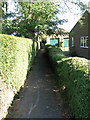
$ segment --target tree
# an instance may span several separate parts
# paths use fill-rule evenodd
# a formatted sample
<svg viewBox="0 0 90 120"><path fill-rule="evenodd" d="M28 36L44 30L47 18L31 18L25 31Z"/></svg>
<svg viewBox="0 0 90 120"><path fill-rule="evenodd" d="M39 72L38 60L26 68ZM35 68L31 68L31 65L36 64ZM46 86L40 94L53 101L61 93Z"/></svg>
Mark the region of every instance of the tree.
<svg viewBox="0 0 90 120"><path fill-rule="evenodd" d="M1 2L0 0L0 34L2 31L2 16L4 16L7 11L7 2Z"/></svg>
<svg viewBox="0 0 90 120"><path fill-rule="evenodd" d="M3 25L2 30L3 35L4 33L9 35L13 34L14 32L16 36L17 35L17 29L16 20L3 20L2 23L2 27ZM16 32L16 33L15 33L15 32Z"/></svg>
<svg viewBox="0 0 90 120"><path fill-rule="evenodd" d="M4 2L0 2L0 11L1 9L0 14L1 12L0 17L2 24L3 27L2 28L1 27L2 31L3 34L7 34L11 35L12 34L17 30L16 21L15 19L11 20L10 21L11 16L12 18L16 16L16 14L12 12L8 12L8 2L7 2L4 0L2 1ZM9 19L8 20L8 18L9 18Z"/></svg>
<svg viewBox="0 0 90 120"><path fill-rule="evenodd" d="M59 6L57 5L56 5L52 2L37 2L31 3L23 2L19 2L19 13L22 15L18 17L18 28L19 26L18 32L23 35L30 38L31 37L34 41L35 37L35 32L38 35L45 33L50 35L51 34L57 29L57 25L60 23L66 21L64 20L59 20L56 16L57 13L59 12L57 7Z"/></svg>
<svg viewBox="0 0 90 120"><path fill-rule="evenodd" d="M32 2L34 3L30 2L17 2L18 13L18 17L14 18L14 20L9 20L3 21L3 33L6 33L10 28L9 34L12 34L12 32L15 32L20 36L28 37L33 39L34 41L35 39L35 35L38 35L36 36L43 34L43 33L46 34L50 35L56 33L56 32L58 29L57 25L62 23L66 21L66 20L62 19L64 20L59 20L57 16L56 16L59 11L59 8L61 8L60 3L56 4L53 2ZM73 2L73 0L68 0L70 2L75 5L80 6L81 9L85 9L85 5L81 2L79 1L81 0L77 0L77 2ZM69 10L71 9L68 7L67 0L65 0L64 0L64 4L66 5ZM58 0L60 1L62 0ZM11 15L13 15L12 13Z"/></svg>

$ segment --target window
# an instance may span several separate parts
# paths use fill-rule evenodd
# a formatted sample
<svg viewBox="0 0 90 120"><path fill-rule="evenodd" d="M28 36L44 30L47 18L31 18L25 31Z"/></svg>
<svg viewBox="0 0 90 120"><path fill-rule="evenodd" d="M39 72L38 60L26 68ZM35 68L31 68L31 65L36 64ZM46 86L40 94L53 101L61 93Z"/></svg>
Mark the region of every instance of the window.
<svg viewBox="0 0 90 120"><path fill-rule="evenodd" d="M74 45L74 37L72 37L72 48Z"/></svg>
<svg viewBox="0 0 90 120"><path fill-rule="evenodd" d="M84 37L81 37L80 44L81 47L84 47Z"/></svg>
<svg viewBox="0 0 90 120"><path fill-rule="evenodd" d="M86 37L81 37L80 40L80 47L87 48L88 48L88 36L84 36Z"/></svg>
<svg viewBox="0 0 90 120"><path fill-rule="evenodd" d="M89 36L85 37L85 47L88 47L88 37Z"/></svg>

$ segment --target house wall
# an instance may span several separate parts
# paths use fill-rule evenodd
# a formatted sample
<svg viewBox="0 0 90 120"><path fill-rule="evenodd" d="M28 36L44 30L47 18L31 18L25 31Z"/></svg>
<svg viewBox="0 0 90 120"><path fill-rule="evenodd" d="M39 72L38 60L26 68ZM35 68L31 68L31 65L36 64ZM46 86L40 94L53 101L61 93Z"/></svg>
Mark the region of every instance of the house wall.
<svg viewBox="0 0 90 120"><path fill-rule="evenodd" d="M47 41L46 39L47 44L50 44L50 38L58 38L59 40L59 47L60 45L60 41L63 40L65 39L63 38L69 38L69 34L65 35L60 35L56 36L56 35L47 36ZM64 48L64 43L63 46Z"/></svg>
<svg viewBox="0 0 90 120"><path fill-rule="evenodd" d="M89 47L88 52L88 57L90 60L90 29L88 27L88 43ZM88 26L90 26L90 9L89 9L88 22ZM89 1L89 5L90 7L90 3ZM88 62L90 63L90 61ZM90 65L90 64L89 64L89 65Z"/></svg>
<svg viewBox="0 0 90 120"><path fill-rule="evenodd" d="M47 37L47 41L46 39L47 44L50 44L50 39L48 35Z"/></svg>
<svg viewBox="0 0 90 120"><path fill-rule="evenodd" d="M69 40L70 52L76 51L76 53L80 56L88 58L88 48L81 48L80 45L80 37L87 36L88 36L88 16L89 12L88 14L87 10L83 16L84 17L80 19L71 31L70 34ZM72 37L74 37L74 45L72 48Z"/></svg>

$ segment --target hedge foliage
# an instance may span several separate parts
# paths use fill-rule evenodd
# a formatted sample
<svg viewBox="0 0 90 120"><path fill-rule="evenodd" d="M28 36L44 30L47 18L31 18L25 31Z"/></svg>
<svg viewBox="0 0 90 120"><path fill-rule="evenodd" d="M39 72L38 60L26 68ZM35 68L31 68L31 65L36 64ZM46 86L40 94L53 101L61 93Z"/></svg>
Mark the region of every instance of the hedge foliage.
<svg viewBox="0 0 90 120"><path fill-rule="evenodd" d="M35 55L36 57L36 53L38 49L38 46L36 42L35 42L33 46L33 41L30 39L17 37L9 35L1 34L0 33L1 43L1 57L0 72L2 80L7 84L8 88L12 89L15 93L19 90L22 85L24 85L25 80L27 75L27 73L30 69L32 65L32 62L34 58Z"/></svg>
<svg viewBox="0 0 90 120"><path fill-rule="evenodd" d="M58 82L59 87L66 92L69 103L69 105L74 117L77 118L88 118L88 112L89 114L88 105L88 93L89 85L89 81L88 72L89 74L88 65L88 60L84 58L76 57L66 57L63 52L62 52L60 48L57 48L53 46L47 45L46 48L46 50L48 54L50 61L50 62L53 67L55 71L57 76Z"/></svg>

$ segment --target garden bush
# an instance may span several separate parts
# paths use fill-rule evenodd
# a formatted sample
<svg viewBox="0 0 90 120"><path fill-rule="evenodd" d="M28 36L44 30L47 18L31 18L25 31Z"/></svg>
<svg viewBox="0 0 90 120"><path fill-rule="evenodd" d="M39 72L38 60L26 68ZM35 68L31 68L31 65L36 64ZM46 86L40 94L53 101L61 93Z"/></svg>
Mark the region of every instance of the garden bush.
<svg viewBox="0 0 90 120"><path fill-rule="evenodd" d="M88 105L88 95L89 83L88 78L89 80L88 73L89 73L88 70L88 60L84 58L76 57L66 57L62 51L61 52L60 48L57 48L53 46L47 45L46 48L46 50L48 54L51 64L53 67L56 73L58 81L58 84L61 89L66 92L70 108L74 117L77 118L88 118L88 112L89 114Z"/></svg>
<svg viewBox="0 0 90 120"><path fill-rule="evenodd" d="M23 86L25 82L26 78L28 72L32 66L32 61L33 63L34 57L35 57L38 50L38 46L36 42L33 45L33 41L30 39L26 38L22 38L9 35L1 34L0 35L1 41L1 45L0 49L1 53L0 60L0 110L1 108L5 103L6 105L6 100L9 101L7 100L11 97L10 96L6 96L9 98L6 98L5 97L6 97L5 92L7 93L7 91L11 91L11 95L13 91L14 95L15 94L20 90L21 86ZM4 97L6 99L4 101Z"/></svg>
<svg viewBox="0 0 90 120"><path fill-rule="evenodd" d="M74 51L70 53L71 57L78 57L78 53L77 55L76 51Z"/></svg>
<svg viewBox="0 0 90 120"><path fill-rule="evenodd" d="M22 85L23 85L26 78L27 73L31 67L32 66L32 62L34 58L35 55L36 57L37 48L37 44L36 42L33 46L33 41L30 39L17 37L9 35L1 34L0 33L1 43L1 71L0 71L2 79L3 79L5 83L6 82L8 87L15 91L18 91Z"/></svg>

